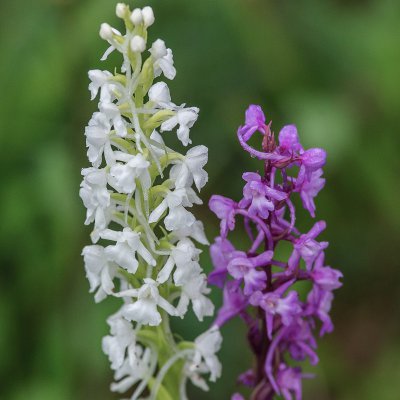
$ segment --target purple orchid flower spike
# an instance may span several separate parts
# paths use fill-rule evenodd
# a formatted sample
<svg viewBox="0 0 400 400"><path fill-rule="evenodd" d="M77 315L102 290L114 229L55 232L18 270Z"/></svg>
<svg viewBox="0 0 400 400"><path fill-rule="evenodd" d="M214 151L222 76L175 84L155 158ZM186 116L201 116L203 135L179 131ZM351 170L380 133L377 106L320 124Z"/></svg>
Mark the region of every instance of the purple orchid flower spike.
<svg viewBox="0 0 400 400"><path fill-rule="evenodd" d="M237 132L239 143L252 156L262 160L264 173L246 172L242 175L244 180L243 198L237 201L218 195L211 196L209 206L221 221L221 232L211 247L211 253L214 269L209 277L209 282L223 290L223 304L217 315L214 325L221 326L236 317L240 317L248 327L247 339L256 361L253 368L240 375L238 383L251 388L251 400L273 400L277 394L286 400L302 400L302 380L312 375L303 373L302 368L291 364L308 360L311 365L318 364L317 345L314 335L317 328L321 336L334 330L330 314L334 291L341 286L342 272L325 265L324 252L329 242L316 240L326 227L325 221L316 221L307 233L301 233L296 227L296 212L292 198L298 193L305 209L314 219L316 214L315 198L325 185L322 169L326 161L326 151L316 148L304 149L300 142L296 125L287 125L280 130L277 142L261 108L252 104L246 112L245 123ZM235 248L227 238L242 226L244 233L248 235L250 243L246 248ZM290 243L292 250L288 260L277 260L275 249L283 241ZM311 287L305 301L298 293L296 283L303 280L310 281ZM247 142L257 130L262 136L261 150L253 148ZM235 392L231 400L245 400L244 395Z"/></svg>

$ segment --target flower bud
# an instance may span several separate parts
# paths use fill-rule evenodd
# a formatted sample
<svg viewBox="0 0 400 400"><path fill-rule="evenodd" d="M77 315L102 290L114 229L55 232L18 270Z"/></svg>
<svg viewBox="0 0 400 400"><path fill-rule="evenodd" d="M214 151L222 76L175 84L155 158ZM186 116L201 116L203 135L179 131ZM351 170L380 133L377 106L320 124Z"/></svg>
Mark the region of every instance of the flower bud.
<svg viewBox="0 0 400 400"><path fill-rule="evenodd" d="M151 54L156 60L161 58L167 55L167 51L164 40L158 39L152 44L152 46L150 50Z"/></svg>
<svg viewBox="0 0 400 400"><path fill-rule="evenodd" d="M124 18L127 10L127 5L123 3L118 3L116 6L116 13L117 17L122 18Z"/></svg>
<svg viewBox="0 0 400 400"><path fill-rule="evenodd" d="M130 17L131 22L136 26L141 24L143 21L143 15L141 9L137 8L133 10Z"/></svg>
<svg viewBox="0 0 400 400"><path fill-rule="evenodd" d="M140 36L136 35L135 35L132 39L130 43L131 50L134 52L138 52L142 53L145 50L146 46L145 40Z"/></svg>
<svg viewBox="0 0 400 400"><path fill-rule="evenodd" d="M150 26L154 23L155 19L153 11L151 7L149 6L147 6L142 9L143 19L145 27L149 27Z"/></svg>
<svg viewBox="0 0 400 400"><path fill-rule="evenodd" d="M287 150L297 151L302 147L299 143L299 139L296 126L294 125L287 125L282 128L279 134L279 142L280 146Z"/></svg>
<svg viewBox="0 0 400 400"><path fill-rule="evenodd" d="M99 33L100 37L104 40L111 40L113 37L113 31L110 25L106 23L102 23L100 29Z"/></svg>

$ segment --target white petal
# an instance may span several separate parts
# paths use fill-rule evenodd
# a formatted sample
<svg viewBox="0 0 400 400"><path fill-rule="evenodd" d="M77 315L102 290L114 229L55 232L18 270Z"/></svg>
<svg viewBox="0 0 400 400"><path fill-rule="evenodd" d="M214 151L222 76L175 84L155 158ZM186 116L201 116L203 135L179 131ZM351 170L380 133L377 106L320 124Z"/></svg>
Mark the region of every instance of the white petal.
<svg viewBox="0 0 400 400"><path fill-rule="evenodd" d="M164 212L166 211L167 207L167 201L164 199L153 211L150 215L149 218L149 223L153 223L158 221L161 217Z"/></svg>
<svg viewBox="0 0 400 400"><path fill-rule="evenodd" d="M166 263L159 273L157 277L157 282L161 283L165 283L169 278L175 264L174 259L170 256L167 261Z"/></svg>

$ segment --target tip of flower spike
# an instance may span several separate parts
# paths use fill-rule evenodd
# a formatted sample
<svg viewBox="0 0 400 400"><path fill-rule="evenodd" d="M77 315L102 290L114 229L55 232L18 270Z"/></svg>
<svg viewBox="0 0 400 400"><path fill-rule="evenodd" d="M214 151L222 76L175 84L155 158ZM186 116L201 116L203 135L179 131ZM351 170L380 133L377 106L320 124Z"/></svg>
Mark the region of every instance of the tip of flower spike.
<svg viewBox="0 0 400 400"><path fill-rule="evenodd" d="M150 26L154 23L155 19L153 9L149 6L147 6L142 9L143 20L145 27L149 27Z"/></svg>
<svg viewBox="0 0 400 400"><path fill-rule="evenodd" d="M128 6L126 4L122 3L118 3L116 6L116 16L120 18L124 18L128 9Z"/></svg>
<svg viewBox="0 0 400 400"><path fill-rule="evenodd" d="M130 17L131 22L136 26L141 24L143 21L143 17L142 10L138 8L137 8L133 10Z"/></svg>
<svg viewBox="0 0 400 400"><path fill-rule="evenodd" d="M111 27L108 23L102 23L100 27L99 36L104 40L111 40L113 36L113 31Z"/></svg>
<svg viewBox="0 0 400 400"><path fill-rule="evenodd" d="M146 46L145 40L140 36L137 35L133 37L130 43L131 50L134 52L138 52L142 53L145 50Z"/></svg>

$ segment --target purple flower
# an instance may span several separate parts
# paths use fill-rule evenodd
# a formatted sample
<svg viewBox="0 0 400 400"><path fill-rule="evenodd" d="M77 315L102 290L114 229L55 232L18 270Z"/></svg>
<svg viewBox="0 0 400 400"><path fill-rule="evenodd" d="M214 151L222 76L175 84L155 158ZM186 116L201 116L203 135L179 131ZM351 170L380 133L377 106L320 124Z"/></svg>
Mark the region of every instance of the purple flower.
<svg viewBox="0 0 400 400"><path fill-rule="evenodd" d="M248 208L248 212L250 216L258 216L264 219L268 218L269 212L274 210L275 206L272 200L281 201L287 198L287 194L269 187L262 181L261 176L257 173L244 173L243 178L247 183L244 188L243 191L244 198L238 203L241 208Z"/></svg>
<svg viewBox="0 0 400 400"><path fill-rule="evenodd" d="M237 393L236 393L232 395L231 400L245 400L243 396L241 394Z"/></svg>
<svg viewBox="0 0 400 400"><path fill-rule="evenodd" d="M285 400L293 400L293 394L295 400L302 400L302 375L300 367L293 368L289 367L282 363L281 363L278 370L277 375L277 383L280 389L281 393Z"/></svg>
<svg viewBox="0 0 400 400"><path fill-rule="evenodd" d="M298 266L301 258L305 261L307 270L310 271L313 263L321 252L328 247L328 242L318 242L314 239L326 228L326 224L324 221L320 221L315 223L312 229L306 234L301 235L299 238L294 241L294 249L292 254L288 262L289 267L292 271Z"/></svg>
<svg viewBox="0 0 400 400"><path fill-rule="evenodd" d="M326 154L325 150L318 148L312 148L305 151L300 157L301 163L302 163L297 180L299 186L306 180L310 182L312 173L320 169L325 165L326 159Z"/></svg>
<svg viewBox="0 0 400 400"><path fill-rule="evenodd" d="M248 387L253 387L255 384L256 378L253 370L248 370L243 373L239 375L238 380L240 383Z"/></svg>
<svg viewBox="0 0 400 400"><path fill-rule="evenodd" d="M257 290L250 298L250 304L261 307L266 312L266 319L267 333L269 338L272 339L272 335L274 324L274 315L280 315L283 326L289 326L297 315L301 313L302 309L298 297L298 293L294 291L289 292L285 298L282 298L280 294L272 292L264 294Z"/></svg>
<svg viewBox="0 0 400 400"><path fill-rule="evenodd" d="M297 361L304 361L308 357L312 365L316 365L318 362L318 357L315 351L317 344L312 332L312 327L309 320L297 318L291 325L287 331L285 331L285 335L281 342L281 346L283 349L287 348L292 358Z"/></svg>
<svg viewBox="0 0 400 400"><path fill-rule="evenodd" d="M303 149L299 141L296 125L287 125L282 128L279 134L279 138L280 152L286 154L292 152L298 152L303 150Z"/></svg>
<svg viewBox="0 0 400 400"><path fill-rule="evenodd" d="M234 247L231 242L227 239L222 237L217 237L214 242L210 247L210 251L212 262L214 266L214 270L210 273L208 279L209 283L222 288L224 284L226 278L227 272L227 267L230 260L236 251Z"/></svg>
<svg viewBox="0 0 400 400"><path fill-rule="evenodd" d="M238 252L230 261L227 268L232 277L239 280L244 280L244 294L247 296L251 295L255 291L264 289L266 286L266 272L255 269L258 267L265 266L271 261L273 255L273 251L266 251L258 256L249 258L244 252Z"/></svg>
<svg viewBox="0 0 400 400"><path fill-rule="evenodd" d="M210 199L209 203L209 207L217 216L217 217L221 219L221 236L226 237L229 230L233 230L235 226L235 211L237 207L237 203L232 200L223 196L217 195L213 195Z"/></svg>
<svg viewBox="0 0 400 400"><path fill-rule="evenodd" d="M299 367L289 366L290 361L301 362L307 359L314 365L318 363L317 344L314 336L317 325L321 325L320 335L333 331L333 325L329 314L333 297L332 291L341 286L342 273L324 264L324 250L328 247L328 242L317 242L317 236L327 227L324 221L316 222L309 232L302 234L296 227L296 211L292 197L298 193L304 207L314 219L316 208L314 200L325 183L322 168L326 161L326 151L314 147L305 151L301 146L295 125L287 125L280 130L278 147L270 124L265 126L265 116L259 106L251 105L246 112L246 124L238 129L237 136L241 147L262 162L263 174L248 172L243 174L244 181L243 196L239 203L220 196L213 196L210 201L210 207L221 220L221 233L210 250L215 269L210 275L210 281L223 289L223 304L218 313L215 324L221 326L237 315L246 322L248 329L247 338L256 361L253 369L241 375L237 382L252 388L251 399L271 399L278 395L287 400L302 400L302 379L311 376L303 373ZM237 250L226 238L227 232L239 228L235 224L236 214L243 220L243 230L237 243L247 243ZM272 259L274 251L283 241L292 247L290 258L285 260ZM312 283L305 302L301 302L294 283L302 280ZM261 151L246 143L257 130L262 134L262 147ZM245 400L241 394L235 393L231 400ZM249 237L250 243L242 238L245 234Z"/></svg>
<svg viewBox="0 0 400 400"><path fill-rule="evenodd" d="M307 298L307 304L306 313L311 316L315 315L322 323L322 326L320 332L320 336L322 336L326 333L329 333L333 331L333 325L329 313L331 308L331 304L334 296L333 296L332 292L321 289L317 286L314 286L310 292Z"/></svg>
<svg viewBox="0 0 400 400"><path fill-rule="evenodd" d="M220 327L226 323L229 320L244 310L248 303L247 298L243 294L241 290L239 282L235 281L230 281L225 284L223 295L223 306L219 309L215 324Z"/></svg>
<svg viewBox="0 0 400 400"><path fill-rule="evenodd" d="M325 183L325 179L321 177L323 173L322 169L318 169L311 173L309 180L296 181L295 191L300 193L300 195L304 208L309 211L311 216L315 218L315 212L316 208L315 206L314 199L318 194L320 190L324 187ZM300 184L297 183L300 182Z"/></svg>
<svg viewBox="0 0 400 400"><path fill-rule="evenodd" d="M315 284L319 286L322 289L326 291L331 291L337 289L342 286L342 284L339 279L343 277L343 274L339 271L328 266L323 266L324 260L324 255L325 254L321 253L315 262L313 270L310 275Z"/></svg>
<svg viewBox="0 0 400 400"><path fill-rule="evenodd" d="M240 128L240 133L246 143L250 138L256 131L260 131L261 133L265 133L265 117L263 112L260 106L254 105L250 105L246 111L245 116L245 125Z"/></svg>

